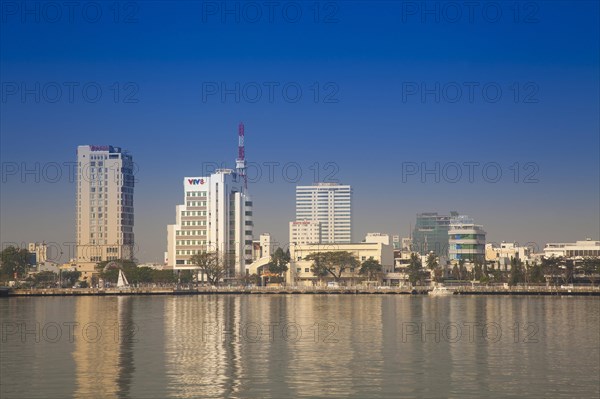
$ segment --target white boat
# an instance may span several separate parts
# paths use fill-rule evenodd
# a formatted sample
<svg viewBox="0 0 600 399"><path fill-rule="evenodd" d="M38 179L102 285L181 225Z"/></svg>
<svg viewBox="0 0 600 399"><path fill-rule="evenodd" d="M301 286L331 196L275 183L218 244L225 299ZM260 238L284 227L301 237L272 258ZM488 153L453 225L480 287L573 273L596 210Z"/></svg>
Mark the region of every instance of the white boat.
<svg viewBox="0 0 600 399"><path fill-rule="evenodd" d="M429 291L429 295L436 296L442 296L453 295L454 291L444 286L435 286L433 290Z"/></svg>

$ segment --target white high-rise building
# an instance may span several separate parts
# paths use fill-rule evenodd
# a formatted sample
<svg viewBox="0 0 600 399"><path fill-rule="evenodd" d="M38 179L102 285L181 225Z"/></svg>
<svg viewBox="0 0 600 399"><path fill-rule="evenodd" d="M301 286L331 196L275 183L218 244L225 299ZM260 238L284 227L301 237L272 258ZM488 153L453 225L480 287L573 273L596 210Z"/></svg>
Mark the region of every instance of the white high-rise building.
<svg viewBox="0 0 600 399"><path fill-rule="evenodd" d="M320 243L352 243L352 211L351 207L352 197L352 190L350 185L342 185L335 183L317 183L316 185L308 186L296 186L296 221L312 221L320 223Z"/></svg>
<svg viewBox="0 0 600 399"><path fill-rule="evenodd" d="M90 277L94 273L96 264L102 261L124 259L133 260L134 242L134 207L133 203L134 181L132 156L120 148L107 145L100 146L92 145L84 145L77 148L78 163L77 168L77 195L76 202L77 214L76 231L77 253L76 258L78 270L82 272L84 278Z"/></svg>
<svg viewBox="0 0 600 399"><path fill-rule="evenodd" d="M252 204L251 200L245 192L245 183L243 177L231 169L219 169L212 175L205 177L187 177L183 178L184 196L184 204L176 206L176 224L168 225L167 266L179 270L193 270L197 268L189 261L192 255L204 252L217 252L220 260L225 262L227 270L226 277L234 277L238 274L246 274L246 265L252 262L253 235Z"/></svg>

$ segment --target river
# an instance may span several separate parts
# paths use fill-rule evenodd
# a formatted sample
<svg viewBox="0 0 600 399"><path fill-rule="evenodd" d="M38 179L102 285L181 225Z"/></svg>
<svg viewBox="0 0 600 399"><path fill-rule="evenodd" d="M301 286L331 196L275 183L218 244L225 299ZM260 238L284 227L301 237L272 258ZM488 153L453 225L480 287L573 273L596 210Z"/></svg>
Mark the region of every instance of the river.
<svg viewBox="0 0 600 399"><path fill-rule="evenodd" d="M0 351L0 397L5 398L81 398L104 397L139 398L197 398L388 397L417 397L598 398L600 394L600 301L597 297L425 296L386 295L202 295L192 296L50 297L1 298L0 305L2 332Z"/></svg>

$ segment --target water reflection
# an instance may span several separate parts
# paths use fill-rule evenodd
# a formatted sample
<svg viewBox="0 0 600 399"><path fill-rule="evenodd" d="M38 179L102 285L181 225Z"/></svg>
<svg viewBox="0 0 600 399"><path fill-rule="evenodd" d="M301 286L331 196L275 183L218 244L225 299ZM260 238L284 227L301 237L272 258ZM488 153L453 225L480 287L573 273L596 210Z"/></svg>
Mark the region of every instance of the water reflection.
<svg viewBox="0 0 600 399"><path fill-rule="evenodd" d="M130 333L133 323L132 297L103 298L91 297L83 297L76 301L75 316L80 333L75 335L74 349L72 353L75 364L75 370L76 389L73 396L81 398L115 396L122 397L129 397L131 377L135 370L133 340Z"/></svg>
<svg viewBox="0 0 600 399"><path fill-rule="evenodd" d="M505 397L599 397L600 388L597 376L600 372L599 334L600 302L597 298L479 297L438 298L384 295L379 296L273 295L256 296L209 295L184 297L12 298L0 301L4 335L0 351L1 397L45 397L159 397L198 398L231 397L279 398L286 397L480 397L491 393ZM36 323L78 323L72 342L66 333L54 342L43 335L38 343L27 334L23 341L20 334L6 335L6 326L14 326L19 320L30 326Z"/></svg>

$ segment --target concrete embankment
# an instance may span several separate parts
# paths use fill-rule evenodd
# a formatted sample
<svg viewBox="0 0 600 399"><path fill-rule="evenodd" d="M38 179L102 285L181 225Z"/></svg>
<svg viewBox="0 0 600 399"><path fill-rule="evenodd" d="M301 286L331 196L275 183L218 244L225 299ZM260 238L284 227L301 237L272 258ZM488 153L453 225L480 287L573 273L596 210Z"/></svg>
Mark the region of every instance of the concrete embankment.
<svg viewBox="0 0 600 399"><path fill-rule="evenodd" d="M316 294L339 295L367 295L378 294L401 295L427 295L432 287L417 287L413 288L403 287L366 288L360 287L341 287L337 288L315 287L283 287L279 288L263 287L248 288L238 287L221 287L213 288L209 287L189 288L163 287L123 288L111 288L99 289L95 288L79 289L10 289L2 286L2 297L53 296L78 296L153 295L213 295L217 294L238 295L255 294L266 295L289 294ZM563 296L600 296L600 287L578 287L568 288L546 287L478 287L465 286L451 288L454 295L500 295Z"/></svg>

